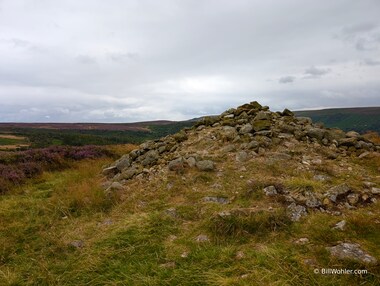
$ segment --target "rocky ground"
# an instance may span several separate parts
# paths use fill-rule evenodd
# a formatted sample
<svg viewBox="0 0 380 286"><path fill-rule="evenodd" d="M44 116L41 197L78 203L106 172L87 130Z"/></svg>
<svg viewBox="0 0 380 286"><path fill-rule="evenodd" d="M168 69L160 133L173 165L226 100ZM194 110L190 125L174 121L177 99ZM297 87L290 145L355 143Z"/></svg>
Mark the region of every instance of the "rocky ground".
<svg viewBox="0 0 380 286"><path fill-rule="evenodd" d="M238 235L260 231L260 227L253 227L256 218L265 215L273 218L268 221L272 230L291 224L303 222L304 217L318 213L340 218L336 225L331 226L331 232L346 232L346 216L351 212L378 205L380 197L380 146L373 143L356 132L344 132L338 129L329 129L314 123L309 118L297 117L287 109L282 112L273 112L256 102L251 102L234 109L230 109L218 116L204 118L193 127L184 130L177 134L143 144L111 165L104 168L103 173L108 179L104 184L105 192L110 196L128 197L132 188L153 191L164 187L171 195L172 206L166 210L166 214L186 223L186 219L177 210L190 203L199 211L199 216L208 214L214 229L213 238L208 234L200 234L193 239L202 242L230 233ZM346 240L323 246L330 256L342 260L347 259L370 265L377 265L379 257L366 251L360 244ZM294 244L309 244L309 237L299 237ZM375 219L372 223L380 227L380 219ZM206 210L211 203L219 207ZM319 264L312 259L308 263ZM242 252L236 255L244 256Z"/></svg>

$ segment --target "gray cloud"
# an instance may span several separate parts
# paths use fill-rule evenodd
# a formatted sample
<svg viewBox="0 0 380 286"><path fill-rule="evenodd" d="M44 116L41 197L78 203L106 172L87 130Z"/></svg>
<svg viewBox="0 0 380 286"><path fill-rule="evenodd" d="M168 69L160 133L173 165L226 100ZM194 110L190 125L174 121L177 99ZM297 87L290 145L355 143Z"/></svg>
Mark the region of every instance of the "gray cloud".
<svg viewBox="0 0 380 286"><path fill-rule="evenodd" d="M366 59L362 61L361 64L363 65L372 66L376 66L380 65L380 61L375 59Z"/></svg>
<svg viewBox="0 0 380 286"><path fill-rule="evenodd" d="M307 76L306 78L317 78L327 74L330 72L330 69L316 68L318 67L312 66L305 70L304 74L308 75Z"/></svg>
<svg viewBox="0 0 380 286"><path fill-rule="evenodd" d="M377 26L377 24L375 23L368 22L364 23L360 23L348 26L345 26L342 30L343 34L347 36L350 36L359 34L367 32L374 30Z"/></svg>
<svg viewBox="0 0 380 286"><path fill-rule="evenodd" d="M279 83L283 83L283 84L287 83L291 83L294 82L295 78L294 76L283 76L285 77L281 77L279 80Z"/></svg>
<svg viewBox="0 0 380 286"><path fill-rule="evenodd" d="M353 44L357 51L367 51L376 50L380 48L380 24L373 22L365 22L343 27L341 32L338 38L340 38L346 42Z"/></svg>
<svg viewBox="0 0 380 286"><path fill-rule="evenodd" d="M106 1L94 0L68 1L18 0L2 0L0 7L0 121L88 121L119 122L158 119L183 119L219 113L227 108L255 100L279 110L287 107L295 109L347 104L380 105L378 97L372 96L380 89L377 84L380 71L377 62L380 39L378 14L380 2L376 0L358 1L354 0L332 1L328 4L309 0L258 1L236 0L177 1L173 0L154 1L150 0ZM332 97L339 95L346 96L340 103ZM295 80L303 78L318 78L318 80ZM364 18L367 22L356 22Z"/></svg>

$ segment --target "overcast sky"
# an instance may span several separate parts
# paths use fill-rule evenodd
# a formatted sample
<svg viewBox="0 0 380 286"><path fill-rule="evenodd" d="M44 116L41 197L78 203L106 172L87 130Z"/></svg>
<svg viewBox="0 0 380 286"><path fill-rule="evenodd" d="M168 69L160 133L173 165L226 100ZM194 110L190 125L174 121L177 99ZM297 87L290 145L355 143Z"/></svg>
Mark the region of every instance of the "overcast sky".
<svg viewBox="0 0 380 286"><path fill-rule="evenodd" d="M255 100L275 110L289 108L294 110L333 107L380 106L380 0L265 0L97 0L0 0L0 121L27 122L126 122L160 119L182 120L209 114L218 114L231 107Z"/></svg>

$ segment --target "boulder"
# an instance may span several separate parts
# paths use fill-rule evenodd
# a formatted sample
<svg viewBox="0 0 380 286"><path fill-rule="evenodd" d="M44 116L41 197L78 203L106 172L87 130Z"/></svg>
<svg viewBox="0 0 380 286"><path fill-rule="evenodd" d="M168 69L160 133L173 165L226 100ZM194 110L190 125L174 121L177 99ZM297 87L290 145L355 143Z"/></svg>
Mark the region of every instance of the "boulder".
<svg viewBox="0 0 380 286"><path fill-rule="evenodd" d="M245 151L241 151L237 153L235 158L237 162L244 162L248 160L248 153Z"/></svg>
<svg viewBox="0 0 380 286"><path fill-rule="evenodd" d="M141 164L145 167L147 167L153 165L159 158L159 152L155 150L150 150L144 155L144 159L141 162Z"/></svg>
<svg viewBox="0 0 380 286"><path fill-rule="evenodd" d="M293 115L295 114L288 109L284 109L284 111L280 114L283 116L295 116Z"/></svg>
<svg viewBox="0 0 380 286"><path fill-rule="evenodd" d="M170 171L182 171L184 168L184 160L181 156L180 158L175 159L169 162L168 167Z"/></svg>
<svg viewBox="0 0 380 286"><path fill-rule="evenodd" d="M252 122L252 126L254 130L254 131L269 130L272 125L272 122L269 120L256 120Z"/></svg>
<svg viewBox="0 0 380 286"><path fill-rule="evenodd" d="M224 126L221 132L222 139L226 141L233 141L238 135L238 134L235 127L230 126Z"/></svg>
<svg viewBox="0 0 380 286"><path fill-rule="evenodd" d="M239 132L241 134L246 134L250 133L253 129L252 125L248 123L248 124L243 125L240 129Z"/></svg>
<svg viewBox="0 0 380 286"><path fill-rule="evenodd" d="M311 127L306 130L306 135L310 137L310 138L314 138L320 141L322 140L326 132L324 129L316 128Z"/></svg>

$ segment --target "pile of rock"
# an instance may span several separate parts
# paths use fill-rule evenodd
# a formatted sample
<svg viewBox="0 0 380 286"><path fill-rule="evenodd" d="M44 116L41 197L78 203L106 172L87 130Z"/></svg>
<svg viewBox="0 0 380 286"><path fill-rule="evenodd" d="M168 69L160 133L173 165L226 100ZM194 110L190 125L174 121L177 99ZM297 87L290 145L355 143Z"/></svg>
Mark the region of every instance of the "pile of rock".
<svg viewBox="0 0 380 286"><path fill-rule="evenodd" d="M199 140L208 140L213 144L219 146L219 152L228 152L234 149L234 145L239 144L241 152L236 155L236 160L240 162L246 162L251 154L263 154L266 148L270 148L286 141L304 142L318 144L327 148L331 151L331 157L335 158L337 154L364 157L373 152L379 151L380 147L367 140L355 132L344 132L338 129L329 129L317 124L313 124L310 118L297 117L287 109L282 112L271 112L267 106L262 106L255 101L224 112L219 116L206 117L196 123L193 128L187 128L176 134L141 144L139 148L122 157L110 166L103 170L103 174L113 181L122 183L135 177L153 174L165 168L170 171L182 173L186 168L196 168L201 171L214 171L217 165L206 156L199 155L202 152L187 152L184 147L190 135L194 137L207 129L213 134L210 138L203 138ZM278 154L281 158L273 159L286 160L291 156L287 154ZM316 200L312 204L315 208Z"/></svg>

